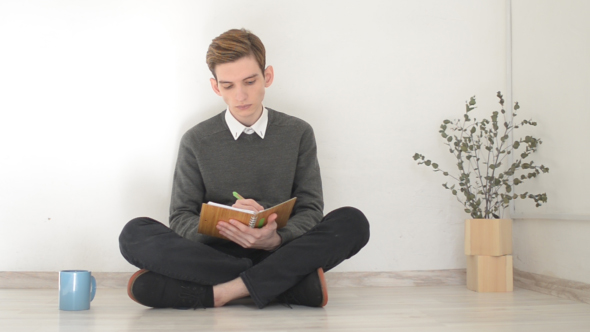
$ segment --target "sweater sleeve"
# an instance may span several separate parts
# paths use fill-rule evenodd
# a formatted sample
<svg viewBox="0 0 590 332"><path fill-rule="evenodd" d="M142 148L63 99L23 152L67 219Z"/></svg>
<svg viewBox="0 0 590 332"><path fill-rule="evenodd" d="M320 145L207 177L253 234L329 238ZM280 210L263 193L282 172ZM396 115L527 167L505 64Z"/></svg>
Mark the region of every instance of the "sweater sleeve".
<svg viewBox="0 0 590 332"><path fill-rule="evenodd" d="M191 240L197 241L202 235L197 232L200 215L200 207L204 198L205 190L198 164L195 151L198 147L194 138L189 130L181 139L176 166L174 174L169 218L170 228L180 235Z"/></svg>
<svg viewBox="0 0 590 332"><path fill-rule="evenodd" d="M317 148L312 127L306 124L306 128L301 137L298 156L295 176L292 188L292 197L297 197L297 201L292 214L287 226L277 231L282 240L282 244L285 244L305 233L321 221L324 208L320 169L317 157Z"/></svg>

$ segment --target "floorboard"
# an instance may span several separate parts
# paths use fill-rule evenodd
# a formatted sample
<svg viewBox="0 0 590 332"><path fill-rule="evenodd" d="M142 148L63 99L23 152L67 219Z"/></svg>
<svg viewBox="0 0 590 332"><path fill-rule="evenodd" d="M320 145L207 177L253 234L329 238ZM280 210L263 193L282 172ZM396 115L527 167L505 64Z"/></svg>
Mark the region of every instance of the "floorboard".
<svg viewBox="0 0 590 332"><path fill-rule="evenodd" d="M463 286L434 286L430 287L336 287L330 289L328 306L320 309L297 306L288 307L275 303L260 311L249 299L240 300L223 308L194 310L150 309L137 304L128 298L124 289L99 289L89 311L68 312L58 310L57 290L45 289L0 289L0 330L36 332L55 331L244 331L404 331L410 332L435 331L463 332L470 331L536 332L561 331L567 332L590 331L590 305L518 288L513 293L476 293L468 290Z"/></svg>

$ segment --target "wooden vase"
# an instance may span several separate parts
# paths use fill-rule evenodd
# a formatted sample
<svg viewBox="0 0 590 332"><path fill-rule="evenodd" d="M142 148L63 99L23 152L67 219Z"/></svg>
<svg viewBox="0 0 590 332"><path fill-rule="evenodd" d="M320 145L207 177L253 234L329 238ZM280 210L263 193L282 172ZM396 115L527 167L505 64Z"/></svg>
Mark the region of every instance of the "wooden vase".
<svg viewBox="0 0 590 332"><path fill-rule="evenodd" d="M512 220L508 219L468 219L465 224L465 252L467 259L467 288L477 292L509 292L513 291L513 270L512 247Z"/></svg>

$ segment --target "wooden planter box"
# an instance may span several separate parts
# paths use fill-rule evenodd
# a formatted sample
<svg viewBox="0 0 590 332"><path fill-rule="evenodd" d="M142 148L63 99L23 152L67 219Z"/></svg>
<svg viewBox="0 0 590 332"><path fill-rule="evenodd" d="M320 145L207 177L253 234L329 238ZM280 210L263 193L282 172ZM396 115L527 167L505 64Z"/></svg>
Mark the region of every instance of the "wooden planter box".
<svg viewBox="0 0 590 332"><path fill-rule="evenodd" d="M465 224L465 252L467 260L467 288L477 292L509 292L513 291L513 269L512 246L512 220L508 219L468 219Z"/></svg>
<svg viewBox="0 0 590 332"><path fill-rule="evenodd" d="M512 255L512 220L508 219L468 219L465 224L465 255L480 255L493 256Z"/></svg>
<svg viewBox="0 0 590 332"><path fill-rule="evenodd" d="M513 292L513 260L512 255L498 256L484 256L474 255L472 256L467 256L467 288L473 291L480 292Z"/></svg>

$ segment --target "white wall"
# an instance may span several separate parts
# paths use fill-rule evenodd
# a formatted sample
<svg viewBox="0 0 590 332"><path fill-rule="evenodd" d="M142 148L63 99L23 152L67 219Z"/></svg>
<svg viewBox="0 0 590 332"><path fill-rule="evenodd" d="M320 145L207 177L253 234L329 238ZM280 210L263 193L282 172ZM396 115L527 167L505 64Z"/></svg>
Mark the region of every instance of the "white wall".
<svg viewBox="0 0 590 332"><path fill-rule="evenodd" d="M588 241L590 234L590 212L587 193L590 186L590 177L586 174L587 166L590 161L587 145L590 140L590 55L590 2L581 0L554 1L550 0L512 0L513 50L513 74L514 98L539 124L533 133L545 141L532 160L550 167L550 172L522 189L534 192L547 192L549 202L538 210L530 202L522 201L516 205L516 219L514 225L514 239L515 267L522 270L554 277L590 283L590 266L586 260L590 255Z"/></svg>
<svg viewBox="0 0 590 332"><path fill-rule="evenodd" d="M452 160L438 134L438 126L445 118L462 116L466 99L477 94L481 112L496 108L495 92L505 89L505 1L436 0L398 1L32 1L1 1L0 6L0 108L2 115L0 125L0 223L0 270L37 271L82 268L98 271L133 271L132 267L119 255L117 237L124 224L132 217L146 215L166 222L177 143L186 129L224 109L223 103L210 89L204 57L209 41L227 29L245 27L257 34L267 46L268 62L275 67L276 81L267 92L266 105L307 120L315 129L325 190L326 211L348 204L364 210L372 225L371 243L356 257L337 268L341 271L384 271L464 268L463 223L465 216L460 205L442 188L443 178L425 168L416 166L411 156L419 151L452 168Z"/></svg>

